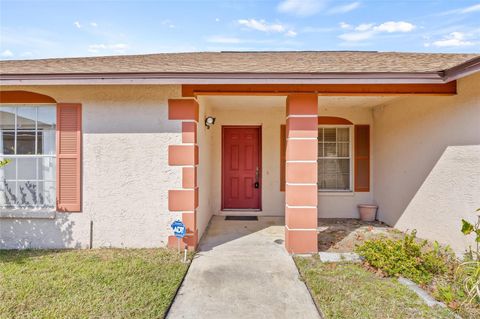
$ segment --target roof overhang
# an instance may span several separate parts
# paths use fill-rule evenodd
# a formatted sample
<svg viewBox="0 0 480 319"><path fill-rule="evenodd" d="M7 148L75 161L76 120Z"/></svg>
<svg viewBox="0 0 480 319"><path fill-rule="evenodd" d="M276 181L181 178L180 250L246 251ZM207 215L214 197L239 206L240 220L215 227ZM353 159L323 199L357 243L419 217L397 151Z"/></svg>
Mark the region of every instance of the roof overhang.
<svg viewBox="0 0 480 319"><path fill-rule="evenodd" d="M20 74L0 74L0 85L119 85L180 84L236 84L240 85L245 84L310 84L314 85L327 84L444 84L480 71L480 57L477 57L446 70L435 72L373 72L311 73L201 73L154 73L150 72L136 73L94 73Z"/></svg>
<svg viewBox="0 0 480 319"><path fill-rule="evenodd" d="M430 73L108 73L70 74L6 74L0 75L0 85L92 85L153 84L422 84L440 84L445 82L440 72L432 72Z"/></svg>

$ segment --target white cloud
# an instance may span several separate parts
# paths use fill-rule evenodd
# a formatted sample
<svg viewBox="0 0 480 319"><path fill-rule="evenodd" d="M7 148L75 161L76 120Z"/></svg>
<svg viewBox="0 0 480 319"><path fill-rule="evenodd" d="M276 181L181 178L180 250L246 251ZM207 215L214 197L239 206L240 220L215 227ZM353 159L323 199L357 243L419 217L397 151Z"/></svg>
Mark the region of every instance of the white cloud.
<svg viewBox="0 0 480 319"><path fill-rule="evenodd" d="M234 37L218 36L211 36L206 39L206 41L211 43L228 44L237 44L243 42L238 38Z"/></svg>
<svg viewBox="0 0 480 319"><path fill-rule="evenodd" d="M480 11L480 3L471 6L457 9L446 11L439 14L440 15L460 14L468 14L474 12Z"/></svg>
<svg viewBox="0 0 480 319"><path fill-rule="evenodd" d="M91 21L90 26L95 27L99 26L98 25L96 22L92 22Z"/></svg>
<svg viewBox="0 0 480 319"><path fill-rule="evenodd" d="M466 38L465 34L461 32L453 32L446 36L441 40L435 41L431 45L438 47L453 47L470 46L475 44L474 42L466 40L465 38ZM431 44L427 43L426 42L425 46L429 46Z"/></svg>
<svg viewBox="0 0 480 319"><path fill-rule="evenodd" d="M390 33L397 32L409 32L415 29L415 25L411 24L412 23L401 21L396 22L394 21L389 21L374 27L374 30L382 32L386 32Z"/></svg>
<svg viewBox="0 0 480 319"><path fill-rule="evenodd" d="M220 22L220 18L215 18L215 22Z"/></svg>
<svg viewBox="0 0 480 319"><path fill-rule="evenodd" d="M267 33L283 33L287 36L295 36L298 34L294 30L290 29L285 25L278 23L268 23L264 20L248 19L241 19L236 22L241 25L250 29L251 29Z"/></svg>
<svg viewBox="0 0 480 319"><path fill-rule="evenodd" d="M361 32L366 31L370 29L375 25L373 24L368 24L365 23L361 24L356 27L355 28L356 31L360 31Z"/></svg>
<svg viewBox="0 0 480 319"><path fill-rule="evenodd" d="M13 52L10 50L7 49L3 51L3 53L2 51L0 55L5 58L9 58L14 56Z"/></svg>
<svg viewBox="0 0 480 319"><path fill-rule="evenodd" d="M128 47L128 45L123 43L119 43L115 44L93 44L88 46L88 51L92 53L107 52L120 53L124 53L125 51Z"/></svg>
<svg viewBox="0 0 480 319"><path fill-rule="evenodd" d="M382 33L401 33L410 32L414 30L416 26L408 22L400 21L389 21L384 23L376 25L371 23L365 23L357 25L354 29L357 32L351 32L342 34L338 37L341 39L348 42L357 42L366 40L371 38L377 34Z"/></svg>
<svg viewBox="0 0 480 319"><path fill-rule="evenodd" d="M352 11L356 9L360 6L360 2L352 2L352 3L344 5L338 6L332 8L327 12L330 14L339 14L346 13Z"/></svg>
<svg viewBox="0 0 480 319"><path fill-rule="evenodd" d="M291 37L295 37L297 34L298 33L292 30L290 30L286 32L285 35Z"/></svg>
<svg viewBox="0 0 480 319"><path fill-rule="evenodd" d="M239 24L244 26L248 28L264 32L284 32L286 31L286 27L284 25L276 23L268 24L265 20L247 19L241 19L237 21Z"/></svg>
<svg viewBox="0 0 480 319"><path fill-rule="evenodd" d="M279 4L277 8L279 12L289 13L301 16L306 16L313 15L319 12L325 7L327 0L284 0Z"/></svg>
<svg viewBox="0 0 480 319"><path fill-rule="evenodd" d="M81 27L82 29L82 26L79 21L76 21L72 24L75 24L73 25L80 29Z"/></svg>
<svg viewBox="0 0 480 319"><path fill-rule="evenodd" d="M480 2L479 4L473 5L472 6L461 9L460 8L460 13L468 13L480 11Z"/></svg>
<svg viewBox="0 0 480 319"><path fill-rule="evenodd" d="M345 22L342 22L339 24L340 28L345 29L351 29L352 27L351 25Z"/></svg>

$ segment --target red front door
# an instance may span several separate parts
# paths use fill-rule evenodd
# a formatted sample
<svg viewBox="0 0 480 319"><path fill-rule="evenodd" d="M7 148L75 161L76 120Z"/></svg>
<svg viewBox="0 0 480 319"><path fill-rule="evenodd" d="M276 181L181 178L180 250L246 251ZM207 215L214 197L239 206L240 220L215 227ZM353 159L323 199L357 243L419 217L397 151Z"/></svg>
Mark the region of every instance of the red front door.
<svg viewBox="0 0 480 319"><path fill-rule="evenodd" d="M260 127L222 127L222 209L261 209L261 160L260 156L261 152L260 141Z"/></svg>

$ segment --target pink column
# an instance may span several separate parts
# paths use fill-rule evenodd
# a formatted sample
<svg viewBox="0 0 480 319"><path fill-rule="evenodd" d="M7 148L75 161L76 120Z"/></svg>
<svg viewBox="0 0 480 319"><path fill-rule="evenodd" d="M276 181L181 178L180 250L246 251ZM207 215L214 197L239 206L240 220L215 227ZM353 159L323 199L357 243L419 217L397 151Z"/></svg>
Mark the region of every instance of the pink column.
<svg viewBox="0 0 480 319"><path fill-rule="evenodd" d="M182 212L182 220L187 229L187 233L182 241L183 245L187 245L190 250L195 250L198 243L198 233L196 215L196 211L198 203L197 167L199 160L197 138L197 125L199 117L199 107L197 102L192 99L171 99L168 101L169 107L169 120L182 120L182 144L174 145L169 145L168 152L168 161L170 166L182 166L182 188L169 190L168 195L168 206L170 211L175 212ZM176 248L178 244L176 237L169 235L168 242L169 247Z"/></svg>
<svg viewBox="0 0 480 319"><path fill-rule="evenodd" d="M318 252L317 241L317 208L318 196L317 185L318 129L318 102L316 94L295 94L287 96L287 116L286 135L287 139L286 154L286 200L285 221L286 225L285 234L285 243L287 251L292 254L305 253L314 253Z"/></svg>

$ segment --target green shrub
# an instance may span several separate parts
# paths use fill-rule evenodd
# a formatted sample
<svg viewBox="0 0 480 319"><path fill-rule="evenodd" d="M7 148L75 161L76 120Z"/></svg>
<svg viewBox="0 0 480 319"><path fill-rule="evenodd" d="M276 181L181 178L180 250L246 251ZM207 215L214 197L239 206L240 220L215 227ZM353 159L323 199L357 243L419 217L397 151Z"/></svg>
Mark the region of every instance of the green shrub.
<svg viewBox="0 0 480 319"><path fill-rule="evenodd" d="M366 262L370 265L381 270L389 276L403 276L408 278L419 284L428 284L436 274L443 274L448 270L447 263L449 256L446 249L441 249L437 242L434 244L433 248L429 248L426 241L416 241L416 231L412 231L411 234L407 234L403 239L397 240L383 238L366 241L364 244L356 248L356 251L365 258Z"/></svg>

